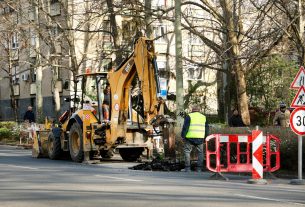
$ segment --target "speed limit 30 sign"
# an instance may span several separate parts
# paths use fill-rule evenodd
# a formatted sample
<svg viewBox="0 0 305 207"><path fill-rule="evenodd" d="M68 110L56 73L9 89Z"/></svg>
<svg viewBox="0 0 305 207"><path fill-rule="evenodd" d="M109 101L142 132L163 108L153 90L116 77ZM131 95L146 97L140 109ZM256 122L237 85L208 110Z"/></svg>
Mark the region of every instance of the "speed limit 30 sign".
<svg viewBox="0 0 305 207"><path fill-rule="evenodd" d="M301 135L305 135L305 107L297 107L292 113L290 117L290 126L291 128L296 134Z"/></svg>

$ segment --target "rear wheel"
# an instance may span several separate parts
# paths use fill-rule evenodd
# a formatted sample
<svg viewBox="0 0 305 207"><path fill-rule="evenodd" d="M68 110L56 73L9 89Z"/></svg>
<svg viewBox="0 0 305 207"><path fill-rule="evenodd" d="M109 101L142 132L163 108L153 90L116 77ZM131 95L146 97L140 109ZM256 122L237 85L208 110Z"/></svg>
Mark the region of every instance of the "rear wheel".
<svg viewBox="0 0 305 207"><path fill-rule="evenodd" d="M83 137L82 130L78 123L74 123L71 128L70 130L69 137L69 148L71 159L76 162L82 162L84 158L83 143Z"/></svg>
<svg viewBox="0 0 305 207"><path fill-rule="evenodd" d="M120 147L119 152L123 160L128 162L132 162L137 160L141 155L144 150L144 148L142 147L139 147L135 148L121 148Z"/></svg>
<svg viewBox="0 0 305 207"><path fill-rule="evenodd" d="M48 136L48 154L49 158L53 160L54 159L58 159L60 158L62 153L61 146L60 137L55 137L53 133L54 132L50 132Z"/></svg>

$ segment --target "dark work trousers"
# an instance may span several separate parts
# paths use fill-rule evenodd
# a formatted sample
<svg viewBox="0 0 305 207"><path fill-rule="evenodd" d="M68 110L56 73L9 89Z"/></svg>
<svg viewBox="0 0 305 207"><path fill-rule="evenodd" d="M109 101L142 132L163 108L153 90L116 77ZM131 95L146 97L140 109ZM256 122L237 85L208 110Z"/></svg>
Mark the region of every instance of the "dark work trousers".
<svg viewBox="0 0 305 207"><path fill-rule="evenodd" d="M190 169L190 155L193 147L194 145L198 152L198 156L197 167L198 169L202 169L203 165L203 144L195 145L192 144L189 140L185 139L184 140L184 147L185 165L185 169Z"/></svg>

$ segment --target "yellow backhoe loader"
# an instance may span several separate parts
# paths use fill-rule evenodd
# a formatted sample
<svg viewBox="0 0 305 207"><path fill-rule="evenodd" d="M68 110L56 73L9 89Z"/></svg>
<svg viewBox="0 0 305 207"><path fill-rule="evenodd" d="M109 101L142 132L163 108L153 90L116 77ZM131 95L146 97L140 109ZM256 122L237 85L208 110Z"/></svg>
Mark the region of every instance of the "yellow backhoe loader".
<svg viewBox="0 0 305 207"><path fill-rule="evenodd" d="M33 149L33 157L37 157L46 153L50 159L59 159L65 151L69 153L73 161L78 162L88 160L98 151L102 157L110 157L113 149L118 150L124 161L134 161L138 159L145 149L152 150L152 140L153 136L161 136L169 133L163 133L163 129L167 130L167 120L162 114L158 114L157 108L159 103L157 95L159 91L158 71L153 41L144 37L140 37L135 41L133 53L114 71L109 72L89 73L79 75L77 79L81 80L82 86L81 94L76 92L72 100L76 103L80 98L81 108L77 110L74 106L70 111L66 111L59 119L60 127L55 127L51 128L48 134L48 138L39 137L39 131ZM102 109L102 87L107 84L110 85L110 117L108 121L104 119ZM85 107L85 100L90 98L92 102L95 98L97 103L96 108ZM93 88L97 90L95 95L85 92L89 84L95 82Z"/></svg>

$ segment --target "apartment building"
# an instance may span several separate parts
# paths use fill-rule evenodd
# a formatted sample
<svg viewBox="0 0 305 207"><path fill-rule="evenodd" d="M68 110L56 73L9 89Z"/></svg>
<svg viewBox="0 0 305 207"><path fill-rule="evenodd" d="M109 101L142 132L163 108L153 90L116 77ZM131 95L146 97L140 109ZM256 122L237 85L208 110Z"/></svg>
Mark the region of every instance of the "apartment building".
<svg viewBox="0 0 305 207"><path fill-rule="evenodd" d="M55 24L51 26L45 22L38 14L37 6L31 1L26 0L14 1L6 1L4 0L0 2L0 17L1 39L0 44L1 58L0 63L1 67L0 74L1 79L0 86L0 102L2 107L0 109L0 120L15 120L13 107L15 104L17 111L17 119L21 121L28 105L32 105L36 110L37 68L40 67L42 72L42 84L41 91L43 99L43 114L50 117L54 116L54 98L53 94L54 84L59 89L60 97L60 101L62 106L61 111L67 109L69 105L64 102L64 98L69 96L69 92L63 89L63 82L70 77L69 70L59 70L60 64L66 64L69 62L67 58L59 58L63 53L60 40L54 42L55 49L51 52L49 43L59 35L59 29ZM59 1L51 0L45 9L52 18L60 18L61 12ZM39 20L42 28L37 28ZM53 65L50 60L58 62ZM45 29L49 26L48 30Z"/></svg>
<svg viewBox="0 0 305 207"><path fill-rule="evenodd" d="M204 86L197 88L195 93L192 94L189 107L195 103L200 105L205 113L210 114L216 114L218 109L217 94L216 71L211 70L199 65L205 62L211 57L210 49L203 43L201 39L189 30L183 28L182 33L182 43L183 65L183 75L184 95L188 94L190 87L200 81L209 85L208 87ZM166 80L169 95L170 94L176 94L175 65L175 42L174 25L172 21L156 19L152 24L153 30L152 38L156 38L155 43L156 50L158 54L157 59L158 66L161 79ZM202 9L198 9L198 7L190 5L186 5L181 8L183 14L189 18L189 19L196 28L207 26L213 27L212 22L207 21L207 14ZM165 10L174 6L174 0L156 0L152 2L152 9L158 11L159 8ZM211 31L201 31L210 39L215 41L216 38ZM186 23L182 18L182 23L186 25ZM169 15L174 16L173 12ZM172 107L175 107L174 103Z"/></svg>
<svg viewBox="0 0 305 207"><path fill-rule="evenodd" d="M53 90L55 85L59 90L61 111L68 109L70 104L64 101L65 97L69 97L73 94L72 87L72 71L80 73L87 70L96 71L107 71L113 67L116 56L110 17L106 4L98 1L86 1L76 0L72 1L48 0L42 1L44 10L40 12L35 0L24 0L12 1L2 0L0 4L1 29L7 38L0 45L3 57L0 61L1 68L0 73L1 80L0 85L0 102L2 106L0 110L0 120L13 120L13 104L17 105L18 120L21 120L28 105L36 106L36 96L37 88L36 73L39 66L42 73L43 114L54 118L55 110L55 103ZM151 38L155 38L155 47L158 54L157 59L161 81L169 94L176 94L175 69L175 39L173 22L156 18L152 18L151 26L152 30ZM120 13L116 11L116 21L119 32L119 41L121 45L122 57L126 57L130 54L132 45L132 31L139 28L146 30L142 25L135 20L138 15L143 15L143 11L138 13L134 10L123 8ZM217 78L215 72L184 60L184 80L185 94L187 94L189 85L201 81L211 83ZM206 48L199 38L187 31L183 31L183 53L186 58L199 63L205 60ZM206 113L216 114L217 110L217 87L216 83L208 87L199 87L192 97L193 102L201 103ZM174 6L174 0L152 0L151 4L153 11L157 12L161 9L165 9ZM201 15L202 12L190 7L181 8L190 15ZM63 87L65 81L70 81L70 86L68 90ZM197 20L195 24L204 24ZM13 92L8 88L13 85Z"/></svg>

